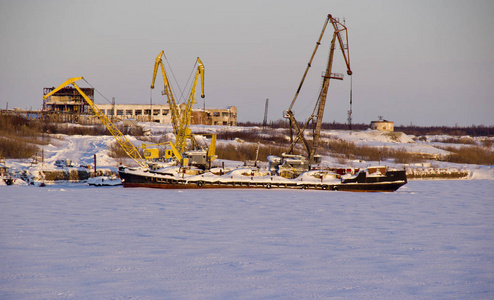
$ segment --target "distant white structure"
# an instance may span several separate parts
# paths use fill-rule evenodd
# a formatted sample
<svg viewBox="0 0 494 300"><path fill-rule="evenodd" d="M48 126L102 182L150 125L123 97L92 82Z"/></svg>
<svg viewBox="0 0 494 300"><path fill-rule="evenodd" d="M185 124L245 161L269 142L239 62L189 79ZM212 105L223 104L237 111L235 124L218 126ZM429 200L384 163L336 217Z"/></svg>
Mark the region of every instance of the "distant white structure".
<svg viewBox="0 0 494 300"><path fill-rule="evenodd" d="M140 122L154 122L162 124L171 124L171 113L168 105L164 104L97 104L98 108L113 122L115 122L130 119ZM210 108L204 109L193 109L191 115L191 124L216 125L233 126L237 126L237 110L235 106L231 106L223 109L214 109ZM179 104L180 114L185 108L185 104Z"/></svg>
<svg viewBox="0 0 494 300"><path fill-rule="evenodd" d="M394 130L394 122L392 121L385 120L380 117L380 120L376 121L371 121L371 129L373 130L384 131L393 132Z"/></svg>

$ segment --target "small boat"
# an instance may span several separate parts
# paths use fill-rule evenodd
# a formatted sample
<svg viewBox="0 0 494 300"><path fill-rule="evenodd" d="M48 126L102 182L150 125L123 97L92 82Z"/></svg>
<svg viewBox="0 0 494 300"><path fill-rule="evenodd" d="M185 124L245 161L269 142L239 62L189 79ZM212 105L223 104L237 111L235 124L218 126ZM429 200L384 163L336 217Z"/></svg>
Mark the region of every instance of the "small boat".
<svg viewBox="0 0 494 300"><path fill-rule="evenodd" d="M363 170L361 170L356 174L352 176L343 176L342 179L341 184L335 187L338 190L344 191L369 192L375 191L376 192L395 191L403 185L407 183L406 170L390 170L384 166L377 166L375 167L369 167Z"/></svg>
<svg viewBox="0 0 494 300"><path fill-rule="evenodd" d="M115 186L122 185L122 181L121 179L116 177L117 176L96 176L98 177L93 177L88 179L87 181L88 185L95 186Z"/></svg>
<svg viewBox="0 0 494 300"><path fill-rule="evenodd" d="M7 185L13 185L15 181L15 178L13 178L11 173L10 173L9 169L4 163L0 163L0 177L3 182ZM3 159L2 162L4 162Z"/></svg>
<svg viewBox="0 0 494 300"><path fill-rule="evenodd" d="M2 179L4 180L2 181L4 181L6 185L13 185L15 181L15 179L11 177L6 177Z"/></svg>

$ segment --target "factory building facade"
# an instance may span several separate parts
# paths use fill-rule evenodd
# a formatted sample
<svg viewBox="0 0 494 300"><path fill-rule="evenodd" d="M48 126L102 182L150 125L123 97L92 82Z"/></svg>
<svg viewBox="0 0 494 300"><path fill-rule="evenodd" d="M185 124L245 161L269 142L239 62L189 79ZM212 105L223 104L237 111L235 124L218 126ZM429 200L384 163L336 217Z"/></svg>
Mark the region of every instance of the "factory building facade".
<svg viewBox="0 0 494 300"><path fill-rule="evenodd" d="M78 91L74 87L67 86L58 91L47 99L43 101L43 112L50 116L53 121L64 122L75 122L83 124L90 124L99 123L98 119L92 115L90 106L85 101ZM129 119L133 119L139 122L154 122L162 124L171 124L171 113L169 105L153 104L97 104L97 107L113 122L123 121ZM237 126L237 108L232 106L222 109L193 109L191 113L191 124L195 125L199 124L208 125ZM94 88L81 88L86 95L94 102ZM43 95L50 93L54 88L43 88ZM185 104L179 105L180 113L185 109Z"/></svg>
<svg viewBox="0 0 494 300"><path fill-rule="evenodd" d="M98 104L98 108L111 120L116 122L125 120L126 119L134 119L140 122L153 122L163 124L171 124L171 113L169 105L117 104ZM193 109L191 115L191 124L234 126L237 126L237 111L236 107L232 106L224 109ZM186 108L183 104L178 107L181 111Z"/></svg>

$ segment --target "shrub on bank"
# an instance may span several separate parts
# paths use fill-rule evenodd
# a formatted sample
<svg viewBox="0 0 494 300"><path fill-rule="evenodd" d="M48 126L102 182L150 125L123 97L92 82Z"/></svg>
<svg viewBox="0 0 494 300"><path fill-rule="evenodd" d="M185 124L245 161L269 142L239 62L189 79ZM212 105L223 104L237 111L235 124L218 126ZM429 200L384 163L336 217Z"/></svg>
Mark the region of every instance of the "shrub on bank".
<svg viewBox="0 0 494 300"><path fill-rule="evenodd" d="M442 149L452 152L450 154L445 156L441 159L444 161L456 163L474 164L483 165L494 165L494 152L489 148L482 147L478 146L474 146L468 147L469 146L464 146L459 148L451 147L446 147Z"/></svg>
<svg viewBox="0 0 494 300"><path fill-rule="evenodd" d="M347 159L359 159L369 161L380 161L388 159L393 159L396 163L405 164L422 162L423 158L421 155L408 152L405 148L395 149L385 147L381 147L359 146L354 143L341 140L329 140L324 143L331 154L342 154Z"/></svg>
<svg viewBox="0 0 494 300"><path fill-rule="evenodd" d="M29 120L19 116L1 115L0 118L0 157L3 157L11 159L15 159L28 158L33 156L39 151L39 147L35 144L44 144L46 142L38 126L33 126Z"/></svg>
<svg viewBox="0 0 494 300"><path fill-rule="evenodd" d="M3 157L11 159L19 159L33 157L36 153L40 151L39 146L26 142L21 139L18 140L14 139L4 138L0 138L0 157Z"/></svg>
<svg viewBox="0 0 494 300"><path fill-rule="evenodd" d="M113 158L125 158L129 157L128 155L118 142L114 141L108 147L108 155ZM142 149L138 148L139 154L140 152L141 157L143 157L143 153Z"/></svg>
<svg viewBox="0 0 494 300"><path fill-rule="evenodd" d="M258 146L257 144L243 144L239 143L237 144L220 144L216 146L216 154L219 158L228 160L241 161L255 160ZM271 155L281 156L281 155L286 149L276 146L267 146L261 144L259 148L258 158L257 159L261 161L266 161L268 156Z"/></svg>

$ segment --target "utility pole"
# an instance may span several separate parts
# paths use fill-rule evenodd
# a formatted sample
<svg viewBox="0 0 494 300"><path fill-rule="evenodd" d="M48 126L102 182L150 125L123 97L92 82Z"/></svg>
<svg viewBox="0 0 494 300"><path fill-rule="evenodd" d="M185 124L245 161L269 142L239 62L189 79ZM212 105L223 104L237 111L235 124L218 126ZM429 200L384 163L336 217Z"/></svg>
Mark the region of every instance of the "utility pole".
<svg viewBox="0 0 494 300"><path fill-rule="evenodd" d="M267 125L267 117L268 111L269 99L266 99L265 106L265 110L263 123L263 127L264 129Z"/></svg>
<svg viewBox="0 0 494 300"><path fill-rule="evenodd" d="M113 122L115 121L114 117L115 119L115 97L112 97L112 117L111 121Z"/></svg>
<svg viewBox="0 0 494 300"><path fill-rule="evenodd" d="M347 113L348 113L347 122L348 120L349 130L352 130L352 109L350 108Z"/></svg>
<svg viewBox="0 0 494 300"><path fill-rule="evenodd" d="M351 77L350 82L350 109L348 111L348 118L349 130L352 130L352 106L353 102L352 95L352 78L354 77Z"/></svg>

